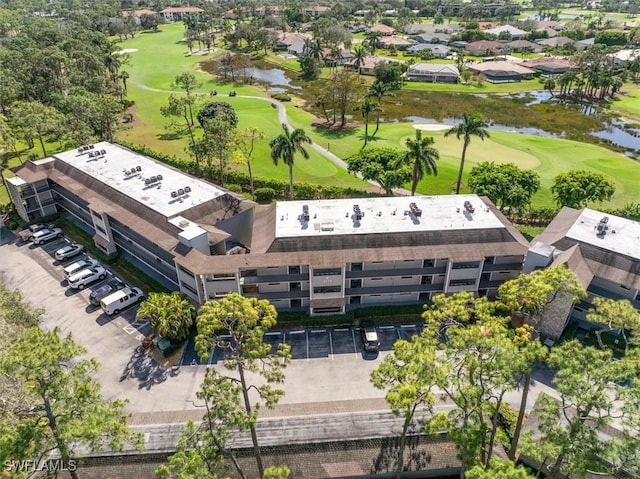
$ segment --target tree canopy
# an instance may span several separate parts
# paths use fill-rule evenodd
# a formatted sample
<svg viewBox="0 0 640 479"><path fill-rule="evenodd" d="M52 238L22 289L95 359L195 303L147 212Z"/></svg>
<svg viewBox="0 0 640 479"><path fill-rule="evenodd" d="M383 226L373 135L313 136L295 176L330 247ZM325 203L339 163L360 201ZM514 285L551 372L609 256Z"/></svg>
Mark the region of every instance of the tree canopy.
<svg viewBox="0 0 640 479"><path fill-rule="evenodd" d="M551 190L554 198L559 206L566 206L579 209L587 206L588 202L600 202L610 200L615 191L615 186L613 182L603 174L585 170L572 170L565 173L561 173L554 178Z"/></svg>
<svg viewBox="0 0 640 479"><path fill-rule="evenodd" d="M182 341L188 337L190 329L194 322L195 318L195 308L185 295L179 292L163 293L157 293L151 292L148 299L141 303L136 314L136 319L146 318L155 332L161 336L170 340Z"/></svg>
<svg viewBox="0 0 640 479"><path fill-rule="evenodd" d="M366 148L355 155L344 159L347 163L349 172L354 173L360 173L365 180L377 182L385 191L389 195L393 195L393 189L400 187L411 179L411 169L409 165L403 161L405 154L402 150L385 147Z"/></svg>
<svg viewBox="0 0 640 479"><path fill-rule="evenodd" d="M540 177L536 172L518 168L514 163L498 164L491 162L483 162L472 168L469 173L468 185L472 192L482 196L486 196L502 211L506 208L511 210L520 211L529 206L531 199L540 187Z"/></svg>
<svg viewBox="0 0 640 479"><path fill-rule="evenodd" d="M225 121L235 128L238 123L238 118L235 110L232 105L227 102L221 101L216 101L208 103L201 108L197 115L197 118L201 126L204 127L205 121L216 118Z"/></svg>

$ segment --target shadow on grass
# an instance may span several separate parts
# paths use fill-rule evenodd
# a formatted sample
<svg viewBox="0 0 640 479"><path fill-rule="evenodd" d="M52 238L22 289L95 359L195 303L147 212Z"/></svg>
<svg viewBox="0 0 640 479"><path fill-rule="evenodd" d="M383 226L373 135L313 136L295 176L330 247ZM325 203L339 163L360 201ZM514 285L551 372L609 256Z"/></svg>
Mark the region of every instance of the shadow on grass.
<svg viewBox="0 0 640 479"><path fill-rule="evenodd" d="M325 127L316 125L311 125L315 133L321 135L328 140L333 139L340 139L354 135L355 130L351 129L329 129ZM362 135L362 139L364 138Z"/></svg>
<svg viewBox="0 0 640 479"><path fill-rule="evenodd" d="M163 132L165 133L160 133L155 136L160 140L170 141L183 139L184 135L182 132Z"/></svg>

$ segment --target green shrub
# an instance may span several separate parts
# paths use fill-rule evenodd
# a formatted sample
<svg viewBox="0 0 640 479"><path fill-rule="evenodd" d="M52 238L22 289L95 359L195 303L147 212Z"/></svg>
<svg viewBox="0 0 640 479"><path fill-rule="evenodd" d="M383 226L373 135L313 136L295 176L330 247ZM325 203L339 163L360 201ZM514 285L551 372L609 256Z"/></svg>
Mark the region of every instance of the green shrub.
<svg viewBox="0 0 640 479"><path fill-rule="evenodd" d="M276 196L276 192L271 188L259 188L255 190L255 199L258 203L265 204L269 204L274 200Z"/></svg>
<svg viewBox="0 0 640 479"><path fill-rule="evenodd" d="M241 185L237 184L226 184L225 187L228 190L236 193L240 193L240 195L243 191L243 189Z"/></svg>
<svg viewBox="0 0 640 479"><path fill-rule="evenodd" d="M282 93L274 93L270 96L273 98L279 101L283 102L287 102L291 101L291 97L289 95Z"/></svg>

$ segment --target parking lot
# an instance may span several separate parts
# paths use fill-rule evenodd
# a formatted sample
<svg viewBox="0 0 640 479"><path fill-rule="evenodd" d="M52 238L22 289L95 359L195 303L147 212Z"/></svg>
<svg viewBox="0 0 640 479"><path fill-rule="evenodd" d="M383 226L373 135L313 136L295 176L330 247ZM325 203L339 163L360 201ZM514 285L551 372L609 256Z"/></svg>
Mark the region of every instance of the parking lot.
<svg viewBox="0 0 640 479"><path fill-rule="evenodd" d="M333 360L339 357L350 356L367 360L377 359L379 353L365 351L360 335L360 328L356 326L342 326L338 327L320 327L300 328L288 330L270 331L266 336L266 341L272 344L272 353L276 350L279 344L284 343L291 347L292 361L309 361L315 359L326 359ZM402 324L398 325L378 325L377 330L380 343L380 351L388 351L392 349L394 343L399 339L409 340L414 334L418 334L421 330L421 324ZM194 349L193 339L191 339L182 358L182 366L194 366L202 364ZM208 364L217 364L223 357L223 351L215 349L208 360Z"/></svg>
<svg viewBox="0 0 640 479"><path fill-rule="evenodd" d="M85 299L87 304L85 312L90 314L99 313L96 321L100 326L110 323L118 327L137 341L141 340L152 331L147 321L135 322L135 316L138 305L133 305L125 309L117 315L109 316L102 312L99 306L90 305L89 297L92 291L117 278L106 266L107 274L103 280L94 282L83 289L75 289L68 286L68 282L64 275L64 268L78 261L88 259L89 255L82 253L62 261L55 260L54 253L59 249L72 243L64 237L51 240L42 245L36 245L32 243L24 243L21 247L31 249L31 253L45 260L42 264L47 268L49 261L53 269L52 273L60 279L59 284L61 288L65 288L64 293L65 297L81 296Z"/></svg>

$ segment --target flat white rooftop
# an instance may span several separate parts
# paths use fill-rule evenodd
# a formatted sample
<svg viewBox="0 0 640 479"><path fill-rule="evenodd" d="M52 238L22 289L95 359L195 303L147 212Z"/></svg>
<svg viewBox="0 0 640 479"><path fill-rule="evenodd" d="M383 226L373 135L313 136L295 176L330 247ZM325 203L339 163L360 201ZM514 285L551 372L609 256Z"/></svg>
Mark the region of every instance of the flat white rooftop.
<svg viewBox="0 0 640 479"><path fill-rule="evenodd" d="M632 258L640 260L640 223L635 221L585 208L578 219L567 232L566 237L607 250L628 256ZM598 226L600 222L604 217L608 218L606 225L607 228L604 234L598 232Z"/></svg>
<svg viewBox="0 0 640 479"><path fill-rule="evenodd" d="M355 234L370 234L444 230L468 230L492 228L501 228L505 226L477 195L391 197L278 202L276 206L276 238ZM356 204L364 215L359 220L355 210ZM411 211L412 202L420 211L420 215L416 215L417 210ZM473 212L464 207L466 202L471 205ZM307 208L309 220L305 220L305 206Z"/></svg>
<svg viewBox="0 0 640 479"><path fill-rule="evenodd" d="M170 168L149 158L108 142L95 143L94 148L81 152L77 149L53 155L58 159L84 172L99 181L125 194L133 200L143 204L168 218L177 215L186 210L222 195L223 191L212 185ZM105 151L105 154L96 156L96 152ZM155 177L155 182L147 181Z"/></svg>

